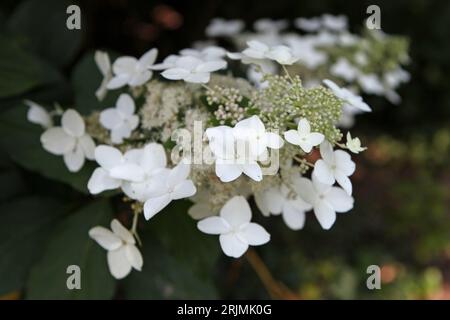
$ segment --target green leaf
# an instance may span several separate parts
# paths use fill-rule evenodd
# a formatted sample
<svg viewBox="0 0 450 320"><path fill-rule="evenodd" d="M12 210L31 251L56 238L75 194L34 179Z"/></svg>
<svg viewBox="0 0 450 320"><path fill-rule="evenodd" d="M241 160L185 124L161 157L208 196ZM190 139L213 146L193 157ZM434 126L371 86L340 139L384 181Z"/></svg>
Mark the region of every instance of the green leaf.
<svg viewBox="0 0 450 320"><path fill-rule="evenodd" d="M112 217L112 210L107 200L100 200L90 204L76 212L57 225L50 239L44 255L32 269L27 283L26 298L31 299L109 299L113 297L115 290L115 280L109 273L106 260L106 252L88 236L89 229L95 226L108 224ZM69 275L66 271L69 265L78 265L81 270L81 290L68 290L66 282Z"/></svg>
<svg viewBox="0 0 450 320"><path fill-rule="evenodd" d="M54 199L38 197L27 197L4 204L0 205L0 217L2 222L0 225L0 273L1 277L0 286L0 295L8 293L14 290L18 290L22 288L25 282L30 267L40 255L47 239L50 231L57 219L64 213L63 206Z"/></svg>
<svg viewBox="0 0 450 320"><path fill-rule="evenodd" d="M100 72L95 62L93 52L89 52L83 56L83 57L75 67L71 79L75 94L75 99L76 107L81 113L88 114L93 111L115 106L116 101L118 97L124 90L119 90L109 91L106 96L102 101L99 101L95 95L96 90L98 89L103 79L103 75ZM115 54L109 53L111 59Z"/></svg>
<svg viewBox="0 0 450 320"><path fill-rule="evenodd" d="M66 21L69 16L66 12L67 7L72 4L70 1L60 0L30 0L21 2L10 18L8 25L10 31L17 33L23 36L28 43L30 48L40 56L55 65L60 66L64 66L71 62L79 50L81 45L83 34L83 22L80 30L69 30L66 25Z"/></svg>
<svg viewBox="0 0 450 320"><path fill-rule="evenodd" d="M187 209L190 204L186 201L178 201L149 221L149 229L141 231L143 245L142 252L144 259L144 265L141 272L133 272L125 282L125 293L128 299L213 299L217 297L217 292L214 283L214 269L219 253L218 241L198 231L196 224L187 214Z"/></svg>
<svg viewBox="0 0 450 320"><path fill-rule="evenodd" d="M87 162L79 172L73 173L69 172L64 163L62 157L53 155L44 150L40 142L40 136L43 131L41 127L28 122L26 115L27 111L27 106L21 105L10 109L0 113L0 144L1 148L7 151L11 158L22 166L29 170L37 172L48 178L63 182L84 193L88 193L87 187L87 183L95 166L93 162Z"/></svg>

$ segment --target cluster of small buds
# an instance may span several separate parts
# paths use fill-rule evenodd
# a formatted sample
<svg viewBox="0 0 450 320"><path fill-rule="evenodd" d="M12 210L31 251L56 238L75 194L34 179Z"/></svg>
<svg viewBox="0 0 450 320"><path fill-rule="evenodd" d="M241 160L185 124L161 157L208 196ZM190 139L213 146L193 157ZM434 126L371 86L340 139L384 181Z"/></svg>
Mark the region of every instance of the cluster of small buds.
<svg viewBox="0 0 450 320"><path fill-rule="evenodd" d="M234 125L245 117L245 109L242 105L243 101L243 97L236 88L224 88L219 86L215 86L207 91L206 100L209 106L216 106L214 113L215 118L220 125Z"/></svg>

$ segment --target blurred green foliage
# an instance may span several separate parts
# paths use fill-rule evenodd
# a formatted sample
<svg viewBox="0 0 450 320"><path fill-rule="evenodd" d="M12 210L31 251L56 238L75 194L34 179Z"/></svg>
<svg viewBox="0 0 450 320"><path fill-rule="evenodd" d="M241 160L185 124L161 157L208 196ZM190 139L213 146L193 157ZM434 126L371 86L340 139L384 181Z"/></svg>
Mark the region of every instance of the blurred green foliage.
<svg viewBox="0 0 450 320"><path fill-rule="evenodd" d="M69 31L65 27L67 1L51 0L3 0L0 6L0 167L0 296L12 291L21 291L24 298L268 298L266 291L246 260L235 261L221 256L217 240L197 232L194 222L185 214L187 202L175 203L149 223L140 222L144 243L144 269L119 282L113 280L107 270L105 253L88 238L87 230L95 224L106 225L113 214L128 226L130 221L120 197L94 199L86 194L86 182L94 166L87 167L79 174L68 173L61 160L43 151L39 141L40 129L26 122L23 99L31 99L49 107L58 101L64 107L75 107L85 114L108 106L116 98L112 94L100 105L93 95L101 79L92 59L94 49L105 48L114 52L137 55L156 45L164 57L204 37L203 30L212 17L242 18L249 24L259 17L286 18L319 15L326 12L349 16L352 31L360 31L369 1L258 1L218 0L166 1L163 5L182 16L177 27L165 21L156 9L161 7L162 1L78 1L82 9L82 31ZM258 251L275 278L281 281L302 298L369 298L449 298L450 264L450 213L449 209L450 159L450 2L422 0L377 1L381 9L383 30L388 33L409 36L412 81L399 89L404 103L394 107L380 97L366 97L375 112L359 117L353 133L363 136L369 147L368 151L356 159L358 170L354 175L356 207L349 213L339 215L336 225L329 231L320 230L312 214L308 216L305 231L291 232L280 219L256 217L272 234L272 242ZM81 293L69 292L65 287L65 268L69 264L82 264L86 279ZM382 290L366 289L367 265L380 265L382 276Z"/></svg>

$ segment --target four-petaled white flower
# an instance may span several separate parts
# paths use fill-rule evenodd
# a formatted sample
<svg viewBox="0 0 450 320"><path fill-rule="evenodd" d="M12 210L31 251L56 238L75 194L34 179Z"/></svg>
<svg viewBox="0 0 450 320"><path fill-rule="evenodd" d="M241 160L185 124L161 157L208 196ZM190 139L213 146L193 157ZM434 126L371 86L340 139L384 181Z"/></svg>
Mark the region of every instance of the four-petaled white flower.
<svg viewBox="0 0 450 320"><path fill-rule="evenodd" d="M316 217L323 229L330 230L336 219L336 212L347 212L353 208L354 199L343 190L341 188L332 186L319 182L313 174L312 181L306 178L301 178L296 181L297 187L297 191L300 197L312 206Z"/></svg>
<svg viewBox="0 0 450 320"><path fill-rule="evenodd" d="M361 142L359 138L358 137L352 138L350 132L348 132L346 138L347 138L346 147L352 152L356 154L363 151L367 149L367 147L361 147Z"/></svg>
<svg viewBox="0 0 450 320"><path fill-rule="evenodd" d="M331 89L334 94L340 99L344 101L346 105L359 109L366 112L370 112L371 108L365 103L361 97L355 94L349 90L345 88L342 88L336 85L333 81L327 79L322 82L330 89Z"/></svg>
<svg viewBox="0 0 450 320"><path fill-rule="evenodd" d="M143 264L143 259L141 254L136 245L135 239L129 230L122 226L118 220L114 219L111 223L111 231L101 226L96 226L89 230L89 236L94 240L102 247L107 250L107 260L110 272L114 278L121 279L127 276L131 272L132 268L141 271Z"/></svg>
<svg viewBox="0 0 450 320"><path fill-rule="evenodd" d="M46 129L52 127L53 125L53 121L51 116L47 110L45 108L38 104L34 102L29 100L25 100L24 102L29 108L27 114L27 119L31 122L39 125Z"/></svg>
<svg viewBox="0 0 450 320"><path fill-rule="evenodd" d="M236 258L241 257L247 250L249 246L256 246L265 244L270 240L270 236L264 228L258 224L251 222L251 209L246 199L241 196L236 196L227 201L220 212L220 216L208 217L198 222L197 226L199 230L205 233L215 235L219 235L220 244L225 255Z"/></svg>
<svg viewBox="0 0 450 320"><path fill-rule="evenodd" d="M242 30L244 26L244 21L235 19L230 20L226 20L222 18L214 18L206 28L205 32L208 37L227 37L232 36L238 34Z"/></svg>
<svg viewBox="0 0 450 320"><path fill-rule="evenodd" d="M80 170L85 162L85 158L92 160L94 159L95 144L93 140L85 131L85 124L83 119L78 112L72 109L68 109L63 113L61 120L61 127L53 127L48 129L42 134L40 139L44 149L53 154L57 155L61 155L64 157L64 161L69 171L76 172Z"/></svg>
<svg viewBox="0 0 450 320"><path fill-rule="evenodd" d="M156 59L157 55L157 49L151 49L142 56L139 60L133 57L129 56L120 57L114 61L112 68L114 73L114 77L110 80L107 86L108 89L116 89L121 87L125 85L129 85L130 87L134 87L142 85L146 82L151 79L152 75L150 68L154 63Z"/></svg>
<svg viewBox="0 0 450 320"><path fill-rule="evenodd" d="M305 212L312 209L312 205L305 202L302 198L298 196L296 190L291 190L284 184L279 187L274 187L267 189L260 193L255 194L255 201L258 207L264 216L269 216L271 212L274 215L282 215L282 217L287 226L293 230L299 230L303 228L305 221Z"/></svg>
<svg viewBox="0 0 450 320"><path fill-rule="evenodd" d="M229 57L233 59L241 59L243 63L252 63L260 65L264 63L262 61L266 59L273 60L283 65L290 65L294 63L299 59L295 56L291 48L283 45L279 45L271 47L264 43L256 40L252 40L247 42L248 49L243 50L241 54L229 54Z"/></svg>
<svg viewBox="0 0 450 320"><path fill-rule="evenodd" d="M182 56L174 61L174 65L160 74L167 79L174 80L184 80L185 82L200 83L205 83L209 82L210 78L210 73L222 69L226 68L226 61L222 60L205 61L191 56Z"/></svg>
<svg viewBox="0 0 450 320"><path fill-rule="evenodd" d="M94 57L94 59L100 71L103 76L103 79L99 88L96 90L95 94L98 100L103 100L106 95L107 91L107 86L109 82L112 78L112 67L111 65L109 56L106 52L102 51L96 51Z"/></svg>
<svg viewBox="0 0 450 320"><path fill-rule="evenodd" d="M352 193L352 185L350 180L348 177L354 173L355 169L355 164L348 153L342 150L333 151L333 147L328 141L324 141L320 146L320 152L322 159L316 161L314 166L313 175L322 183L330 185L333 185L336 180L350 196Z"/></svg>
<svg viewBox="0 0 450 320"><path fill-rule="evenodd" d="M133 100L130 95L126 94L121 94L118 99L115 108L110 108L103 110L100 114L100 122L102 126L111 131L111 141L115 144L119 144L123 142L123 138L129 138L133 130L136 129L139 123L139 117L134 114L135 110L135 104Z"/></svg>
<svg viewBox="0 0 450 320"><path fill-rule="evenodd" d="M149 199L146 200L144 204L144 215L147 220L151 219L156 214L166 207L172 200L176 200L193 196L196 192L196 188L192 181L188 179L190 172L190 166L182 161L178 165L170 170L164 170L154 176L155 185L158 187Z"/></svg>
<svg viewBox="0 0 450 320"><path fill-rule="evenodd" d="M320 144L324 139L324 135L320 133L316 132L311 132L310 124L307 119L303 118L299 121L297 130L289 130L284 133L284 137L289 143L300 146L302 150L307 153L311 152L312 148Z"/></svg>
<svg viewBox="0 0 450 320"><path fill-rule="evenodd" d="M291 65L299 60L299 57L295 56L291 48L287 46L282 45L278 45L271 48L270 49L266 55L266 57L277 62L278 63L282 65Z"/></svg>

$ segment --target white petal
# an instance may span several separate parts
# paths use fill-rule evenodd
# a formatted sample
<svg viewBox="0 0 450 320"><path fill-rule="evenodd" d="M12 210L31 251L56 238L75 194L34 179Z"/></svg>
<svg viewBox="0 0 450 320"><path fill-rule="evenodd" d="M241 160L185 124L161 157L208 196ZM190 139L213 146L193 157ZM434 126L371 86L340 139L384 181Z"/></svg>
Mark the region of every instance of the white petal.
<svg viewBox="0 0 450 320"><path fill-rule="evenodd" d="M229 234L222 234L219 238L221 247L225 255L229 256L230 257L238 258L242 256L247 250L248 248L248 244L243 242L233 234L231 233Z"/></svg>
<svg viewBox="0 0 450 320"><path fill-rule="evenodd" d="M134 87L142 85L149 80L150 80L153 74L153 72L149 70L145 70L145 71L133 74L133 75L130 79L128 84L132 87Z"/></svg>
<svg viewBox="0 0 450 320"><path fill-rule="evenodd" d="M140 64L144 67L150 67L155 62L157 57L158 51L156 48L153 48L146 52L139 60L139 64Z"/></svg>
<svg viewBox="0 0 450 320"><path fill-rule="evenodd" d="M116 105L117 111L124 115L133 115L135 111L135 104L133 100L130 95L126 94L121 94L118 99Z"/></svg>
<svg viewBox="0 0 450 320"><path fill-rule="evenodd" d="M150 143L144 147L142 156L140 164L144 168L146 172L150 173L157 169L164 168L167 166L167 160L166 153L164 147L160 144L154 143Z"/></svg>
<svg viewBox="0 0 450 320"><path fill-rule="evenodd" d="M72 109L67 109L64 113L61 120L62 128L70 135L74 137L81 137L85 132L85 124L83 119L78 112Z"/></svg>
<svg viewBox="0 0 450 320"><path fill-rule="evenodd" d="M26 100L24 101L29 107L27 114L27 118L30 122L41 125L45 128L48 128L52 126L52 119L46 109L34 102L32 101Z"/></svg>
<svg viewBox="0 0 450 320"><path fill-rule="evenodd" d="M256 162L251 164L246 164L242 165L244 173L251 178L256 181L261 181L262 179L262 171L259 165Z"/></svg>
<svg viewBox="0 0 450 320"><path fill-rule="evenodd" d="M274 149L278 149L282 147L284 143L282 139L278 134L270 132L268 132L267 134L266 132L267 142L267 146Z"/></svg>
<svg viewBox="0 0 450 320"><path fill-rule="evenodd" d="M191 73L188 70L179 68L170 68L161 73L162 76L167 79L172 80L178 80L182 79Z"/></svg>
<svg viewBox="0 0 450 320"><path fill-rule="evenodd" d="M326 201L329 202L336 212L346 212L352 209L353 207L354 199L350 196L343 190L342 189L337 187L333 187L327 194L325 198Z"/></svg>
<svg viewBox="0 0 450 320"><path fill-rule="evenodd" d="M324 141L324 137L325 138L323 134L315 132L309 134L308 139L310 143L312 146L316 146L320 144Z"/></svg>
<svg viewBox="0 0 450 320"><path fill-rule="evenodd" d="M210 207L207 203L199 202L200 203L196 203L189 208L188 213L193 219L198 220L213 216L217 213L213 212L212 211Z"/></svg>
<svg viewBox="0 0 450 320"><path fill-rule="evenodd" d="M300 136L297 130L287 130L289 131L284 132L284 138L290 143L295 145L299 145L300 141Z"/></svg>
<svg viewBox="0 0 450 320"><path fill-rule="evenodd" d="M305 141L300 138L299 145L302 150L306 153L310 153L313 147L313 145L307 140Z"/></svg>
<svg viewBox="0 0 450 320"><path fill-rule="evenodd" d="M123 74L128 75L133 74L135 71L137 62L138 62L136 58L127 56L123 56L125 57L120 57L114 61L113 66L113 70L115 75L119 75Z"/></svg>
<svg viewBox="0 0 450 320"><path fill-rule="evenodd" d="M94 227L89 230L89 236L94 240L102 247L107 250L114 250L119 248L122 244L122 240L114 234L109 230L103 227L99 226L95 227Z"/></svg>
<svg viewBox="0 0 450 320"><path fill-rule="evenodd" d="M143 260L142 256L140 252L135 245L131 245L129 244L124 246L127 259L133 268L139 271L141 271L143 264Z"/></svg>
<svg viewBox="0 0 450 320"><path fill-rule="evenodd" d="M129 126L125 123L123 123L123 124L111 130L111 142L114 144L119 144L123 143L123 139L125 138L129 138L131 135L132 131Z"/></svg>
<svg viewBox="0 0 450 320"><path fill-rule="evenodd" d="M210 74L208 73L191 73L183 77L183 80L187 81L185 82L198 83L208 83L210 79Z"/></svg>
<svg viewBox="0 0 450 320"><path fill-rule="evenodd" d="M317 201L317 202L314 206L314 212L319 222L323 229L327 230L331 228L334 223L336 219L336 213L332 207L325 201Z"/></svg>
<svg viewBox="0 0 450 320"><path fill-rule="evenodd" d="M321 159L315 162L314 167L313 174L317 179L319 181L322 183L326 184L331 185L335 182L335 179L334 174L329 167L326 162Z"/></svg>
<svg viewBox="0 0 450 320"><path fill-rule="evenodd" d="M216 160L215 168L215 172L222 182L229 182L233 181L239 177L242 173L242 169L241 166L234 164L230 164L226 163L224 164L218 163Z"/></svg>
<svg viewBox="0 0 450 320"><path fill-rule="evenodd" d="M110 176L113 178L119 179L136 182L142 181L144 177L145 173L142 168L138 165L133 163L124 163L126 164L121 164L116 166L109 170Z"/></svg>
<svg viewBox="0 0 450 320"><path fill-rule="evenodd" d="M186 180L190 173L190 165L185 163L182 160L177 166L172 169L171 170L167 180L167 185L172 188L176 186L178 184Z"/></svg>
<svg viewBox="0 0 450 320"><path fill-rule="evenodd" d="M131 271L132 267L130 263L127 258L125 248L126 247L122 246L116 250L108 251L107 256L107 260L110 271L114 278L118 279L122 279L128 275Z"/></svg>
<svg viewBox="0 0 450 320"><path fill-rule="evenodd" d="M268 202L265 197L264 192L260 192L262 193L257 193L254 195L254 199L257 206L263 215L267 217L270 216L270 212Z"/></svg>
<svg viewBox="0 0 450 320"><path fill-rule="evenodd" d="M117 219L113 219L110 226L112 231L125 242L129 244L135 244L135 240L133 236L130 231L123 226Z"/></svg>
<svg viewBox="0 0 450 320"><path fill-rule="evenodd" d="M108 88L106 89L117 89L127 84L130 79L130 76L128 75L120 75L113 77L108 83L106 87Z"/></svg>
<svg viewBox="0 0 450 320"><path fill-rule="evenodd" d="M84 134L80 139L79 137L78 143L82 149L84 154L86 158L90 160L94 160L95 158L95 147L96 149L95 143L91 136L87 135L89 134Z"/></svg>
<svg viewBox="0 0 450 320"><path fill-rule="evenodd" d="M113 147L105 145L100 145L96 147L95 152L95 159L100 166L108 170L109 170L116 166L121 164L123 160L123 157L121 152L117 149Z"/></svg>
<svg viewBox="0 0 450 320"><path fill-rule="evenodd" d="M88 189L91 194L97 194L102 192L106 190L111 190L119 188L121 184L121 181L110 177L108 171L102 168L96 168L88 182Z"/></svg>
<svg viewBox="0 0 450 320"><path fill-rule="evenodd" d="M220 216L226 220L232 227L238 227L246 223L250 222L251 218L251 210L249 205L246 199L242 196L235 196L227 201L225 205L222 208L220 212Z"/></svg>
<svg viewBox="0 0 450 320"><path fill-rule="evenodd" d="M185 180L180 183L176 185L172 193L171 192L171 197L174 201L175 200L189 197L194 196L197 190L194 184L191 180Z"/></svg>
<svg viewBox="0 0 450 320"><path fill-rule="evenodd" d="M75 147L76 142L76 138L69 135L60 127L55 127L48 129L41 135L40 139L44 149L49 152L56 155L62 155L71 150Z"/></svg>
<svg viewBox="0 0 450 320"><path fill-rule="evenodd" d="M109 55L105 52L96 50L94 57L95 62L102 74L102 75L106 75L109 71L110 73L111 65L109 57Z"/></svg>
<svg viewBox="0 0 450 320"><path fill-rule="evenodd" d="M66 165L70 172L78 172L82 167L85 161L85 158L84 153L80 145L77 145L74 149L64 154L64 161Z"/></svg>
<svg viewBox="0 0 450 320"><path fill-rule="evenodd" d="M311 131L310 125L308 120L304 118L301 118L298 124L298 131L300 135L308 135Z"/></svg>
<svg viewBox="0 0 450 320"><path fill-rule="evenodd" d="M214 217L209 217L202 220L197 223L197 228L204 233L214 235L223 234L228 232L231 230L230 226L226 220L221 217L213 216Z"/></svg>
<svg viewBox="0 0 450 320"><path fill-rule="evenodd" d="M303 200L312 205L315 203L317 194L316 193L315 189L311 180L302 177L302 178L297 179L295 182L295 188L297 193Z"/></svg>
<svg viewBox="0 0 450 320"><path fill-rule="evenodd" d="M335 176L337 182L345 191L348 195L351 195L352 193L352 184L349 178L344 174L340 171L336 171Z"/></svg>
<svg viewBox="0 0 450 320"><path fill-rule="evenodd" d="M335 159L337 168L341 171L346 175L348 176L354 173L355 169L355 163L351 160L351 156L346 152L342 150L339 150L335 151Z"/></svg>
<svg viewBox="0 0 450 320"><path fill-rule="evenodd" d="M305 212L301 210L298 209L288 202L289 203L286 203L283 209L282 217L287 226L293 230L299 230L303 228L305 221Z"/></svg>
<svg viewBox="0 0 450 320"><path fill-rule="evenodd" d="M326 140L322 142L320 146L320 153L324 161L329 164L334 164L335 160L335 157L331 143L330 143Z"/></svg>
<svg viewBox="0 0 450 320"><path fill-rule="evenodd" d="M152 219L151 218L162 210L171 202L171 198L168 194L164 194L164 195L157 197L149 199L144 203L144 215L146 219L147 220Z"/></svg>
<svg viewBox="0 0 450 320"><path fill-rule="evenodd" d="M258 224L254 223L249 223L241 232L243 236L247 241L249 245L255 246L262 245L270 241L270 235L263 227Z"/></svg>
<svg viewBox="0 0 450 320"><path fill-rule="evenodd" d="M196 72L203 73L207 73L216 71L225 68L227 64L226 61L222 60L219 60L215 61L211 61L200 64L195 70Z"/></svg>

